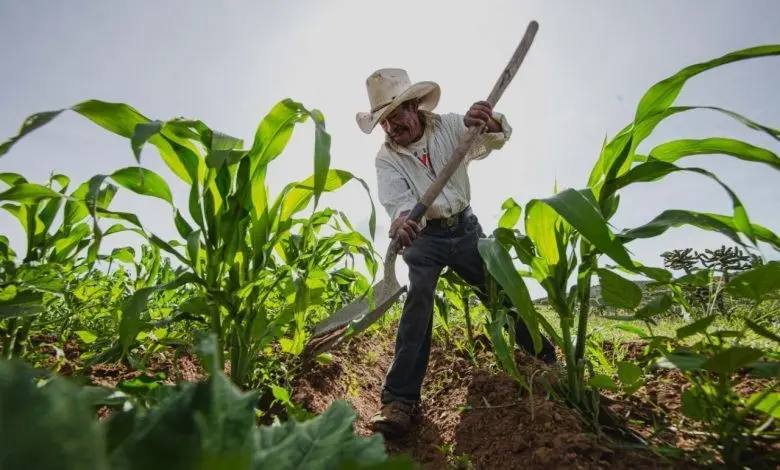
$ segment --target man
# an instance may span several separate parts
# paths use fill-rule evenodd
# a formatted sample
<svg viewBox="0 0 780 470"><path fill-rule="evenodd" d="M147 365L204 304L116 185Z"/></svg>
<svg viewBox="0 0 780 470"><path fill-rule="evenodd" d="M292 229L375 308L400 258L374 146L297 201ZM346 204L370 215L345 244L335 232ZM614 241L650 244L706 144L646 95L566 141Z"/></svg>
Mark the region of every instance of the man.
<svg viewBox="0 0 780 470"><path fill-rule="evenodd" d="M379 199L392 220L389 235L392 239L398 233L404 247L402 256L409 269L409 288L397 333L394 358L386 377L381 396L382 408L372 419L373 428L388 437L395 437L406 432L418 407L423 379L427 370L432 334L434 291L443 268L449 267L476 289L479 296L485 301L485 268L477 247L478 238L485 236L477 219L470 208L470 186L466 166L470 161L483 159L493 150L500 150L513 132L504 116L493 112L491 105L483 101L474 103L465 115L432 113L440 98L440 87L434 82L411 83L405 69L387 68L375 71L366 81L371 111L357 114L358 126L368 135L379 123L386 134L385 141L378 151L375 162L377 173ZM405 218L450 158L467 128L485 123L487 129L480 142L475 145L426 213L419 225ZM516 323L516 342L528 351L533 351L533 344L527 327L512 310ZM542 337L543 348L537 355L547 362L555 362L555 352L551 342Z"/></svg>

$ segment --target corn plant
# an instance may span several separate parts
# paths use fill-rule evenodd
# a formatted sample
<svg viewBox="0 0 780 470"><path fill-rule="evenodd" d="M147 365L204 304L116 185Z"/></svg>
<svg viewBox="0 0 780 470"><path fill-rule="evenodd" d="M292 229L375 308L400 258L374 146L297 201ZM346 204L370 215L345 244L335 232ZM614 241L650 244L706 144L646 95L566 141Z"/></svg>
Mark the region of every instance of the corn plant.
<svg viewBox="0 0 780 470"><path fill-rule="evenodd" d="M670 349L663 347L667 342L667 338L651 336L646 339L659 345L655 350L661 355L654 363L662 368L679 370L692 385L681 394L681 411L686 418L705 425L709 431L708 436L720 454L722 461L730 467L757 467L762 460L777 459L778 455L752 457L747 453L762 432L770 428L775 420L780 418L780 361L780 354L746 344L748 330L775 345L775 350L780 343L780 337L758 323L746 318L738 328L713 328L717 316L714 312L718 297L713 295L710 300L707 315L696 321L677 330L675 339L680 341L697 337L693 344ZM730 280L724 290L729 295L751 303L753 310L758 310L761 304L780 297L780 262L772 261L767 264L741 273ZM745 377L775 377L764 388L746 397L737 393L734 386ZM714 456L705 456L709 463Z"/></svg>
<svg viewBox="0 0 780 470"><path fill-rule="evenodd" d="M67 194L71 179L61 174L52 175L45 185L33 184L17 173L1 173L0 179L7 187L0 195L1 207L17 219L24 231L26 246L23 256L18 256L4 236L0 245L0 310L0 317L5 323L6 334L3 343L3 353L5 358L18 357L23 353L23 344L37 316L43 313L50 304L69 292L70 282L87 267L96 263L100 237L93 236L92 226L87 220L90 210L88 206L106 208L113 198L116 188L109 186L99 190L90 191L89 183L83 183L75 191ZM86 261L81 257L87 251ZM108 233L116 233L115 228Z"/></svg>
<svg viewBox="0 0 780 470"><path fill-rule="evenodd" d="M565 394L570 403L592 414L597 413L595 391L587 386L585 354L592 279L598 277L605 303L613 307L636 311L631 320L652 321L652 317L669 309L674 301L685 303L680 286L669 270L641 265L630 257L627 246L632 240L657 236L674 227L688 225L723 234L739 245L745 246L742 235L755 247L761 241L780 251L780 238L764 227L753 223L737 195L714 174L702 168L676 166L676 162L688 156L721 153L749 163L761 164L773 169L780 169L780 158L770 151L739 140L720 137L675 140L658 145L646 155L637 154L637 148L665 118L691 110L706 109L731 117L752 129L780 140L780 131L757 123L733 111L710 106L674 106L674 102L687 80L696 75L722 65L744 60L780 54L780 45L769 45L736 51L706 62L687 67L651 87L640 100L633 121L605 144L584 189L564 189L548 198L531 200L524 209L524 233L513 229L518 219L518 207L505 203L505 216L491 238L481 240L479 248L490 273L509 295L513 303L532 331L537 350L540 344L539 328L543 329L562 347L566 361ZM616 233L610 228L609 221L619 209L620 190L630 185L657 181L675 172L685 172L706 177L722 187L730 197L733 211L731 215L694 212L682 209L668 209L642 226ZM531 270L527 275L541 284L546 292L549 304L559 315L561 338L534 307L523 278L514 265L511 250L520 262ZM649 278L664 288L639 308L643 295L637 284L617 272ZM618 271L599 266L599 260L604 255L617 265ZM570 285L570 278L576 275L576 282Z"/></svg>
<svg viewBox="0 0 780 470"><path fill-rule="evenodd" d="M128 139L138 165L122 168L108 175L97 175L89 180L86 202L102 192L107 182L146 197L156 198L169 203L179 240L166 241L147 230L135 214L117 212L96 204L89 205L95 240L105 235L98 222L108 219L120 222L105 232L130 229L145 237L149 242L188 268L170 282L141 288L124 304L117 343L124 358L148 320L142 315L152 294L188 285L197 288L179 307L182 312L205 318L219 342L220 365L224 347L229 351L232 379L238 384L248 383L251 363L267 345L288 333L300 344L304 317L322 294L322 284L343 254L362 253L370 273L376 270L370 241L349 226L323 241L315 234L331 215L316 209L323 193L337 190L355 178L363 184L371 203L370 231L373 239L375 228L375 209L366 183L345 170L330 169L330 139L321 113L287 99L277 103L258 125L251 147L244 149L241 140L209 128L203 121L181 119L151 120L127 104L90 100L68 108L107 130ZM270 195L265 181L269 164L283 153L295 126L310 119L315 123L314 170L312 177L287 184L275 198ZM163 177L140 165L142 150L146 143L153 145L174 175L190 186L185 212L174 203L171 189ZM0 146L0 157L22 137L50 122L65 109L30 115L17 135ZM62 198L62 194L37 186L24 189L42 200ZM97 259L97 243L91 244L88 262ZM312 216L297 218L313 202ZM279 303L269 304L268 299L276 299Z"/></svg>

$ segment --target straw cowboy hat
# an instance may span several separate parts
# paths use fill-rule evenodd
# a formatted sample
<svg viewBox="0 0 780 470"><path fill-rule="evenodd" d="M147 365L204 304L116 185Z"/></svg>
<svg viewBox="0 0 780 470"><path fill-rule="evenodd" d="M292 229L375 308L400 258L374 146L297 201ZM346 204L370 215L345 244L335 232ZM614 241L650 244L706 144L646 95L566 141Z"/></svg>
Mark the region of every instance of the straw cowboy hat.
<svg viewBox="0 0 780 470"><path fill-rule="evenodd" d="M440 88L437 83L430 81L423 81L412 84L406 71L398 68L384 68L376 71L367 78L366 83L371 110L367 112L357 112L356 119L359 127L365 134L370 134L376 126L400 104L411 99L420 98L420 110L432 111L438 103L440 96Z"/></svg>

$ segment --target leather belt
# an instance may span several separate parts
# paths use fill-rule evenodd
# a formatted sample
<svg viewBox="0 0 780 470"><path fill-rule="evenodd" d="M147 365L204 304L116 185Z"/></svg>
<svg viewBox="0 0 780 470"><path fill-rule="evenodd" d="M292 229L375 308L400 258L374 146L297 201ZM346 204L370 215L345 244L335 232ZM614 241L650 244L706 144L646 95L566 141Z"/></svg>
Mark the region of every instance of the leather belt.
<svg viewBox="0 0 780 470"><path fill-rule="evenodd" d="M436 228L443 229L449 229L454 227L465 221L465 219L473 213L470 206L467 206L464 210L458 213L446 218L430 219L426 220L426 227Z"/></svg>

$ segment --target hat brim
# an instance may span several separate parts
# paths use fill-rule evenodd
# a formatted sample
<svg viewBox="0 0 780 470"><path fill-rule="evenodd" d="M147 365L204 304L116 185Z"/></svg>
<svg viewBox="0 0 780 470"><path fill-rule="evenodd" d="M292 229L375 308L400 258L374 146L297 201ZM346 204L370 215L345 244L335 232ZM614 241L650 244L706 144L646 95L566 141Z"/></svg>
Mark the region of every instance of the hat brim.
<svg viewBox="0 0 780 470"><path fill-rule="evenodd" d="M366 134L370 134L379 122L392 112L403 102L416 98L420 99L420 109L427 111L432 111L437 105L439 101L441 92L438 84L431 81L423 81L412 85L399 95L387 106L375 113L367 112L358 112L356 116L357 123L361 130Z"/></svg>

